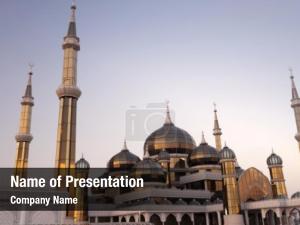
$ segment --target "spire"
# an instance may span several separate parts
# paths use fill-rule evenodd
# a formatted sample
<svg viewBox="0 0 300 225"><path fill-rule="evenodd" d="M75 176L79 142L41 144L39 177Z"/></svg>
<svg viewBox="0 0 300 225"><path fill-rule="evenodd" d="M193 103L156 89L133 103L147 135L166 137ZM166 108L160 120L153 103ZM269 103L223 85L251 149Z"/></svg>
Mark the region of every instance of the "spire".
<svg viewBox="0 0 300 225"><path fill-rule="evenodd" d="M125 138L122 150L128 150L126 140Z"/></svg>
<svg viewBox="0 0 300 225"><path fill-rule="evenodd" d="M67 35L67 37L76 37L76 22L75 17L76 7L77 9L75 2L76 1L73 1L71 7L70 6L71 10L71 14L69 24Z"/></svg>
<svg viewBox="0 0 300 225"><path fill-rule="evenodd" d="M219 125L217 113L216 105L217 104L213 103L214 107L214 123L213 134L215 137L215 139L216 149L220 151L222 149L221 138L222 133L221 129Z"/></svg>
<svg viewBox="0 0 300 225"><path fill-rule="evenodd" d="M214 107L214 134L215 136L217 132L218 133L222 134L221 131L218 120L216 105L217 104L213 103Z"/></svg>
<svg viewBox="0 0 300 225"><path fill-rule="evenodd" d="M171 119L169 107L169 102L167 102L167 106L166 115L165 123L163 124L173 124Z"/></svg>
<svg viewBox="0 0 300 225"><path fill-rule="evenodd" d="M296 99L299 98L296 86L294 80L293 72L292 68L289 68L291 82L292 90L292 99Z"/></svg>
<svg viewBox="0 0 300 225"><path fill-rule="evenodd" d="M33 73L32 71L33 65L31 64L29 64L30 69L28 75L28 80L24 96L23 97L23 98L27 97L32 98L32 77Z"/></svg>
<svg viewBox="0 0 300 225"><path fill-rule="evenodd" d="M201 144L206 144L207 143L205 139L204 132L202 130L202 135Z"/></svg>

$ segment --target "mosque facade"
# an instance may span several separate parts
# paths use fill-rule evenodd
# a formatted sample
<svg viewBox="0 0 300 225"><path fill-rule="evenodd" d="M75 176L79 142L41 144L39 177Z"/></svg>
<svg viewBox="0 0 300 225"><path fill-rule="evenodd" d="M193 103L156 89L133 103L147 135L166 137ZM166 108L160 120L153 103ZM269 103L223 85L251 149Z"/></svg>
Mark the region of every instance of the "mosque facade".
<svg viewBox="0 0 300 225"><path fill-rule="evenodd" d="M1 224L112 224L194 225L300 225L300 191L289 196L286 186L283 167L284 163L281 157L273 151L266 160L266 166L269 170L269 174L265 175L258 169L254 167L244 169L239 166L234 150L226 145L222 146L222 130L219 122L217 108L213 109L214 119L213 134L215 138L215 144L208 144L203 133L201 142L198 146L193 137L185 130L176 126L173 122L167 106L165 122L145 139L142 158L132 153L125 142L120 152L110 158L107 164L107 173L112 176L133 175L144 179L144 188L120 188L111 193L110 189L94 190L89 191L85 199L87 206L71 212L4 212L0 213ZM76 117L77 105L81 92L77 85L77 54L80 49L80 41L76 31L76 5L71 6L71 15L68 30L63 42L64 57L62 82L56 92L59 99L59 112L55 166L63 171L67 168L81 168L88 172L90 165L83 157L77 161L75 160L76 146ZM32 91L32 71L30 71L26 90L21 103L21 111L20 128L16 138L17 145L16 172L21 176L26 176L26 171L29 154L29 145L33 137L30 132L31 112L34 105ZM293 76L291 76L292 86L292 96L291 105L295 113L297 129L296 140L300 143L300 101ZM91 210L96 205L103 205L106 210Z"/></svg>

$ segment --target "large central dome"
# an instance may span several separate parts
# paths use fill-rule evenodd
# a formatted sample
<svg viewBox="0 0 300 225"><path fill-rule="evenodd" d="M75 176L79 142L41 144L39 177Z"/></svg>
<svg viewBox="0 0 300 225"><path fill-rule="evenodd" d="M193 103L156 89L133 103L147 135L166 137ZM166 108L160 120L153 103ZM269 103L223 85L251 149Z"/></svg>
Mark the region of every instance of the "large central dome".
<svg viewBox="0 0 300 225"><path fill-rule="evenodd" d="M195 142L189 133L182 129L175 126L172 122L170 116L169 110L167 108L167 113L166 120L163 126L152 133L148 137L145 142L144 147L144 154L149 156L158 155L163 149L170 153L176 153L189 154L195 146Z"/></svg>

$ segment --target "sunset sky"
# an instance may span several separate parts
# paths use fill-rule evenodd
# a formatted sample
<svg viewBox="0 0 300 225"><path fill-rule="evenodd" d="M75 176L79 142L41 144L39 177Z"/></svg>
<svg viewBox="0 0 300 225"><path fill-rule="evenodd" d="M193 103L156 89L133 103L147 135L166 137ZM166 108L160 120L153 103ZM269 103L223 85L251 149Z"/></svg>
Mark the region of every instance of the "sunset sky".
<svg viewBox="0 0 300 225"><path fill-rule="evenodd" d="M121 150L126 133L126 111L138 110L136 125L141 127L149 111L148 104L170 102L173 119L177 126L189 132L198 144L203 130L210 145L215 145L212 134L213 122L213 102L217 103L220 123L223 133L222 140L235 151L240 165L245 169L254 166L262 171L269 177L266 161L272 149L283 158L288 191L290 195L300 189L299 175L300 167L300 154L294 137L296 130L294 115L290 106L291 92L288 68L293 66L296 84L300 88L300 1L263 1L259 0L245 1L153 0L149 1L131 0L77 0L77 33L80 38L81 49L78 60L78 84L82 91L82 95L78 102L77 135L77 159L83 154L93 167L105 167L109 158ZM28 0L24 1L8 0L0 0L0 67L1 71L0 94L1 110L0 125L0 167L13 167L16 154L14 137L18 129L20 109L20 101L25 89L29 62L34 63L33 92L35 103L33 110L32 131L34 138L30 147L29 165L36 167L54 166L58 112L58 99L55 92L61 81L63 52L61 48L63 37L66 33L70 12L71 1L54 0L50 1ZM133 140L128 140L128 148L142 158L144 138L140 136ZM159 128L160 124L154 124L150 129Z"/></svg>

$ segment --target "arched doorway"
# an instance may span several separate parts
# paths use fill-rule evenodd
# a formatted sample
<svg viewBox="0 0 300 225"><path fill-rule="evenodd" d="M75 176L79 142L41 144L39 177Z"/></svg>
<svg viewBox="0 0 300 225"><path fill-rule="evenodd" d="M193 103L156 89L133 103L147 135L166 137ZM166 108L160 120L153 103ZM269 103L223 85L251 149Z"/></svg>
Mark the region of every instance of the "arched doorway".
<svg viewBox="0 0 300 225"><path fill-rule="evenodd" d="M181 220L180 225L193 225L192 221L189 215L185 214L184 214Z"/></svg>
<svg viewBox="0 0 300 225"><path fill-rule="evenodd" d="M121 220L121 222L126 222L126 221L125 217L122 217Z"/></svg>
<svg viewBox="0 0 300 225"><path fill-rule="evenodd" d="M266 225L280 225L280 220L276 215L276 213L272 210L268 210L266 214L266 216L264 220L265 224Z"/></svg>
<svg viewBox="0 0 300 225"><path fill-rule="evenodd" d="M153 214L150 218L150 223L151 223L155 225L162 225L162 223L159 216L157 214Z"/></svg>
<svg viewBox="0 0 300 225"><path fill-rule="evenodd" d="M145 218L144 215L140 215L140 220L141 222L145 222Z"/></svg>
<svg viewBox="0 0 300 225"><path fill-rule="evenodd" d="M195 225L204 225L206 224L206 220L205 215L204 213L195 213L194 216L194 221Z"/></svg>
<svg viewBox="0 0 300 225"><path fill-rule="evenodd" d="M282 225L289 225L287 213L286 209L284 210L283 211L281 217L282 217L281 221L282 219Z"/></svg>
<svg viewBox="0 0 300 225"><path fill-rule="evenodd" d="M300 225L300 209L295 208L293 209L289 212L288 218L288 221L290 225Z"/></svg>
<svg viewBox="0 0 300 225"><path fill-rule="evenodd" d="M250 210L252 211L248 211L248 213L249 225L263 225L263 220L262 215L260 210Z"/></svg>
<svg viewBox="0 0 300 225"><path fill-rule="evenodd" d="M178 225L177 221L174 215L170 214L169 214L166 220L165 225Z"/></svg>
<svg viewBox="0 0 300 225"><path fill-rule="evenodd" d="M218 222L217 213L215 212L211 213L209 213L209 217L210 225L218 225Z"/></svg>
<svg viewBox="0 0 300 225"><path fill-rule="evenodd" d="M129 222L135 222L135 219L132 215L129 220Z"/></svg>

